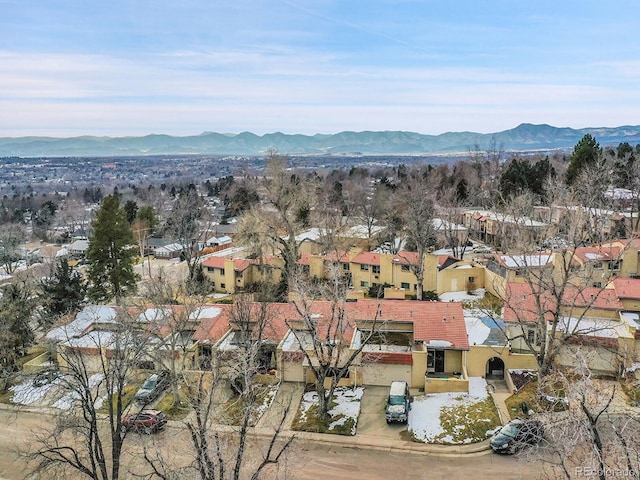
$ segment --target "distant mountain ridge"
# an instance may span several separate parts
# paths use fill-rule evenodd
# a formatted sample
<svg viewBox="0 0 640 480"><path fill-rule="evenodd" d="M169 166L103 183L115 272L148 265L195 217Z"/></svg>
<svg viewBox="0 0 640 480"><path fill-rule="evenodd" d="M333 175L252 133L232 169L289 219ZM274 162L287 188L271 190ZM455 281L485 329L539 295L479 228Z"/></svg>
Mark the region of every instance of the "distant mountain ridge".
<svg viewBox="0 0 640 480"><path fill-rule="evenodd" d="M238 155L264 155L271 147L283 154L368 154L424 154L466 152L478 148L485 151L494 139L496 145L507 151L570 149L587 133L595 137L601 146L628 142L633 145L640 143L640 126L629 126L575 129L554 127L549 125L522 124L512 129L500 132L484 134L471 132L449 132L438 135L429 135L403 131L346 131L334 134L320 134L312 135L273 133L260 136L249 132L230 134L208 132L192 136L176 136L153 134L140 137L106 137L84 136L65 138L43 137L0 137L0 157L118 156L185 154Z"/></svg>

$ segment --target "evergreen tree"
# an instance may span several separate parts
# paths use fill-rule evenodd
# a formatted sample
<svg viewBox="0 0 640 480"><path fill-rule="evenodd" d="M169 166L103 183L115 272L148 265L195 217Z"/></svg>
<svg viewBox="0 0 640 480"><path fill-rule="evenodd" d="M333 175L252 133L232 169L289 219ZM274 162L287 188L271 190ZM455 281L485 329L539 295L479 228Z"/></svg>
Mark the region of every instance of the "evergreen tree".
<svg viewBox="0 0 640 480"><path fill-rule="evenodd" d="M43 314L41 317L41 324L47 326L52 324L59 317L65 314L76 311L81 307L84 302L87 288L85 282L79 273L70 266L66 258L61 258L56 266L56 270L52 278L43 280L40 284L40 288L43 296Z"/></svg>
<svg viewBox="0 0 640 480"><path fill-rule="evenodd" d="M19 370L18 359L26 354L34 339L34 333L30 325L30 321L34 308L34 303L28 288L23 284L10 284L2 290L0 298L0 368L1 382L0 391L4 392L8 387L8 381L15 372Z"/></svg>
<svg viewBox="0 0 640 480"><path fill-rule="evenodd" d="M578 177L581 171L588 166L594 166L599 160L602 154L602 150L594 137L587 133L578 143L574 148L566 174L566 182L568 185L572 185Z"/></svg>
<svg viewBox="0 0 640 480"><path fill-rule="evenodd" d="M132 200L128 200L124 205L124 209L127 220L131 226L132 222L133 223L136 218L138 210L138 206L136 202Z"/></svg>
<svg viewBox="0 0 640 480"><path fill-rule="evenodd" d="M90 239L87 252L89 288L88 293L90 300L98 302L107 302L115 297L116 301L127 294L134 293L136 289L136 276L133 270L133 261L136 254L134 244L132 232L117 196L112 195L105 198L92 224L93 235Z"/></svg>

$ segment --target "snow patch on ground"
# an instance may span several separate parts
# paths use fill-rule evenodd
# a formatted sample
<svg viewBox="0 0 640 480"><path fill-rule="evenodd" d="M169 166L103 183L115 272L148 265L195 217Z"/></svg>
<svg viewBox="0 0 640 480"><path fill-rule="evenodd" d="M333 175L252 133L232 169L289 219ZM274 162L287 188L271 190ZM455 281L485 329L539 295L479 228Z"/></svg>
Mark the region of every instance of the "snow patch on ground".
<svg viewBox="0 0 640 480"><path fill-rule="evenodd" d="M279 384L272 385L265 385L264 387L266 391L263 400L262 404L258 405L255 412L255 420L254 424L258 422L261 417L267 410L272 404L278 392Z"/></svg>
<svg viewBox="0 0 640 480"><path fill-rule="evenodd" d="M33 378L28 378L23 382L9 388L13 393L12 402L16 404L27 405L31 405L39 401L56 385L61 383L62 379L58 378L54 380L50 383L39 387L33 386Z"/></svg>
<svg viewBox="0 0 640 480"><path fill-rule="evenodd" d="M447 292L440 295L439 297L440 301L445 302L467 302L480 300L484 297L486 289L476 289L470 294L466 291Z"/></svg>
<svg viewBox="0 0 640 480"><path fill-rule="evenodd" d="M328 425L328 429L333 430L338 426L345 424L349 419L353 419L353 424L350 434L355 436L356 432L357 420L360 413L361 401L364 391L363 387L350 388L348 387L339 387L335 389L333 400L336 404L328 413L332 418L339 417ZM318 404L318 394L315 390L304 393L300 408L300 417L302 424L307 420L307 413L312 406Z"/></svg>
<svg viewBox="0 0 640 480"><path fill-rule="evenodd" d="M413 435L417 439L426 443L430 442L436 437L444 433L444 429L440 419L441 410L446 407L455 407L463 404L470 405L483 401L488 397L487 384L483 378L477 377L469 377L469 393L457 393L451 392L447 393L429 394L422 396L414 397L409 414L408 423L408 429ZM453 438L446 437L440 440L449 443L453 443ZM473 439L463 439L460 443L471 443Z"/></svg>
<svg viewBox="0 0 640 480"><path fill-rule="evenodd" d="M69 410L73 405L75 401L81 399L80 394L76 391L70 391L55 402L52 406L61 410ZM97 373L88 378L88 385L90 389L94 389L101 383L104 378L103 374Z"/></svg>

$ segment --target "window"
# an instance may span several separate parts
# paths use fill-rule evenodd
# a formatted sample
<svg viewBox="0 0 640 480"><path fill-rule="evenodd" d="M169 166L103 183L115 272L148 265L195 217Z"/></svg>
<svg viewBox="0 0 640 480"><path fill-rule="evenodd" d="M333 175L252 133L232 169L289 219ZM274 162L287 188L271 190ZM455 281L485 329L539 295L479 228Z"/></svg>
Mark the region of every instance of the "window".
<svg viewBox="0 0 640 480"><path fill-rule="evenodd" d="M221 289L225 289L226 287L225 283L221 283L220 286Z"/></svg>
<svg viewBox="0 0 640 480"><path fill-rule="evenodd" d="M592 286L596 288L601 288L602 286L602 282L593 282L593 285Z"/></svg>
<svg viewBox="0 0 640 480"><path fill-rule="evenodd" d="M410 266L408 265L402 265L401 267L401 271L408 272L410 271Z"/></svg>
<svg viewBox="0 0 640 480"><path fill-rule="evenodd" d="M361 264L360 269L361 267L361 271L368 271L369 269L369 265L365 264Z"/></svg>
<svg viewBox="0 0 640 480"><path fill-rule="evenodd" d="M520 269L516 269L515 271L515 275L518 276L522 276L523 274L523 273Z"/></svg>
<svg viewBox="0 0 640 480"><path fill-rule="evenodd" d="M220 269L220 274L223 275L225 275L225 269L223 268Z"/></svg>
<svg viewBox="0 0 640 480"><path fill-rule="evenodd" d="M533 329L528 329L527 332L527 340L530 345L534 345L535 343L535 330Z"/></svg>
<svg viewBox="0 0 640 480"><path fill-rule="evenodd" d="M344 271L349 271L350 269L350 265L347 263L342 263L342 267Z"/></svg>
<svg viewBox="0 0 640 480"><path fill-rule="evenodd" d="M372 270L374 274L379 274L380 272L380 266L376 265L374 265L373 267L372 265Z"/></svg>
<svg viewBox="0 0 640 480"><path fill-rule="evenodd" d="M363 281L360 282L361 287L369 287L369 282Z"/></svg>
<svg viewBox="0 0 640 480"><path fill-rule="evenodd" d="M602 269L603 267L603 266L602 262L596 262L598 263L594 263L593 268L596 269Z"/></svg>
<svg viewBox="0 0 640 480"><path fill-rule="evenodd" d="M401 288L406 289L410 289L410 284L406 282L402 282L401 284Z"/></svg>
<svg viewBox="0 0 640 480"><path fill-rule="evenodd" d="M209 272L213 272L215 271L215 267L207 267L207 271Z"/></svg>
<svg viewBox="0 0 640 480"><path fill-rule="evenodd" d="M475 283L475 278L474 276L470 276L469 278L468 276L468 282L471 283Z"/></svg>
<svg viewBox="0 0 640 480"><path fill-rule="evenodd" d="M609 264L609 268L612 270L620 270L621 266L621 261L617 260L618 261L611 261Z"/></svg>

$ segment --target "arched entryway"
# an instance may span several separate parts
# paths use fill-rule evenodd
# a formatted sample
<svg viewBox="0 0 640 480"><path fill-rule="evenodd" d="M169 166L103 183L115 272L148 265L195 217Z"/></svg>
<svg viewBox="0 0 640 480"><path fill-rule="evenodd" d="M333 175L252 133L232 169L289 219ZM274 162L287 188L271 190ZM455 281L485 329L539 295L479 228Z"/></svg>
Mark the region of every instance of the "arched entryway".
<svg viewBox="0 0 640 480"><path fill-rule="evenodd" d="M486 379L497 379L504 380L505 367L504 362L501 358L497 357L492 357L487 361L486 370Z"/></svg>

